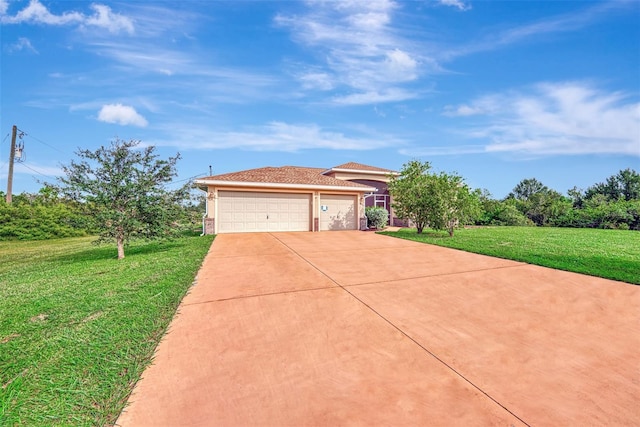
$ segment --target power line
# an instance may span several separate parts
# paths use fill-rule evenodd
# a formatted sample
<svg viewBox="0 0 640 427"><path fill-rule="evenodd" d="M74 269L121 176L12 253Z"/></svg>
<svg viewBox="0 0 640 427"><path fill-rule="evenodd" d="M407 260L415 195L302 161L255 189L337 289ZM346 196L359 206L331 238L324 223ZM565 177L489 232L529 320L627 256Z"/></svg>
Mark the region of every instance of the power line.
<svg viewBox="0 0 640 427"><path fill-rule="evenodd" d="M33 139L42 144L59 152L63 154L67 154L67 153L52 145L47 143L44 141L36 137L31 134L19 129L19 131L23 133L26 136L28 136Z"/></svg>
<svg viewBox="0 0 640 427"><path fill-rule="evenodd" d="M206 176L206 173L200 173L200 174L183 179L179 180L173 181L167 184L165 184L165 186L169 186L175 184L191 180L202 176Z"/></svg>
<svg viewBox="0 0 640 427"><path fill-rule="evenodd" d="M55 179L57 178L47 175L46 175L37 170L30 167L23 163L21 165L26 168L34 172L47 178Z"/></svg>

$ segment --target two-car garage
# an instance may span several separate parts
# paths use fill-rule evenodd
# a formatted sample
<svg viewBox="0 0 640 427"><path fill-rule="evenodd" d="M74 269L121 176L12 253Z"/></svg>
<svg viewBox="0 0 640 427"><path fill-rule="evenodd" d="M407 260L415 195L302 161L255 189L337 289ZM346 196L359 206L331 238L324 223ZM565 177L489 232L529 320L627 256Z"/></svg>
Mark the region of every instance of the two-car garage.
<svg viewBox="0 0 640 427"><path fill-rule="evenodd" d="M317 168L286 167L268 167L213 176L195 181L207 193L206 212L203 221L203 230L204 234L263 232L353 230L359 229L364 215L364 195L377 189L371 186L339 179L324 174L324 170Z"/></svg>
<svg viewBox="0 0 640 427"><path fill-rule="evenodd" d="M354 230L358 228L357 213L357 195L328 194L319 193L314 207L314 193L304 193L257 192L247 191L218 191L217 202L218 233L259 232L294 231L308 231L313 230L314 225L313 217L319 218L318 225L320 231L337 230ZM312 215L313 210L317 210L317 215Z"/></svg>
<svg viewBox="0 0 640 427"><path fill-rule="evenodd" d="M310 231L311 194L250 192L232 191L218 191L218 203L219 233L244 232L293 231Z"/></svg>

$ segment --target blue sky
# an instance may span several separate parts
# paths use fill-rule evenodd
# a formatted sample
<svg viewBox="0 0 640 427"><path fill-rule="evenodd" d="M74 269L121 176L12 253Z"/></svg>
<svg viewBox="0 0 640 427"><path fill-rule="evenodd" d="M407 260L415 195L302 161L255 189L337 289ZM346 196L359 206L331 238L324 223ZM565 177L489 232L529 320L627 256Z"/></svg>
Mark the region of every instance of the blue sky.
<svg viewBox="0 0 640 427"><path fill-rule="evenodd" d="M39 190L39 181L53 181L78 148L94 149L116 138L137 139L157 147L163 158L181 152L178 181L208 174L210 164L216 174L258 167L291 165L327 168L351 161L397 170L410 159L429 160L435 171L458 172L474 188L487 188L497 199L505 196L520 180L533 177L562 193L574 186L585 188L626 168L640 168L640 1L481 1L467 0L381 1L91 1L0 0L1 43L0 188L6 192L11 125L24 131L25 160L15 166L14 193Z"/></svg>

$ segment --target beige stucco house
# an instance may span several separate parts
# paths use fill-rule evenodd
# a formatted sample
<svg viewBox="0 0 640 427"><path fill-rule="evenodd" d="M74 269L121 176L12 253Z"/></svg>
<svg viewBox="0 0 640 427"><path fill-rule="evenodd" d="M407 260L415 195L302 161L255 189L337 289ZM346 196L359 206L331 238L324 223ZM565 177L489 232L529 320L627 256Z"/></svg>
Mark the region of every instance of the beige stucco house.
<svg viewBox="0 0 640 427"><path fill-rule="evenodd" d="M195 181L196 185L207 193L206 213L204 218L203 231L207 234L248 232L348 230L366 229L365 206L380 206L392 211L387 185L391 176L398 174L391 170L351 162L328 169L290 166L278 167L266 167L200 178Z"/></svg>

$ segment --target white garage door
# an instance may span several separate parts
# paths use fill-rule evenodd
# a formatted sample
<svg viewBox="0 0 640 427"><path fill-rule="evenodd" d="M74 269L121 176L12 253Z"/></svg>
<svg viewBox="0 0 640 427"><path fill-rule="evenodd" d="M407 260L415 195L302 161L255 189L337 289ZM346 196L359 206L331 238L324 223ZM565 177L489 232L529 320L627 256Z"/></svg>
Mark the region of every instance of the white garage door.
<svg viewBox="0 0 640 427"><path fill-rule="evenodd" d="M356 204L357 196L347 195L336 195L322 194L320 197L320 230L358 230L356 218Z"/></svg>
<svg viewBox="0 0 640 427"><path fill-rule="evenodd" d="M218 191L218 233L247 232L294 231L310 231L310 194L270 193Z"/></svg>

